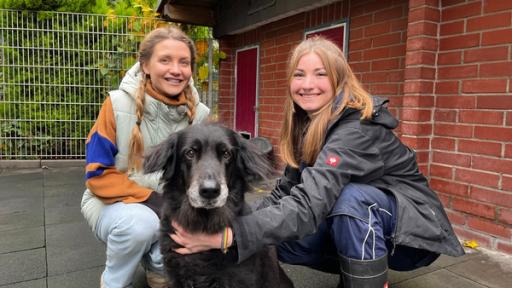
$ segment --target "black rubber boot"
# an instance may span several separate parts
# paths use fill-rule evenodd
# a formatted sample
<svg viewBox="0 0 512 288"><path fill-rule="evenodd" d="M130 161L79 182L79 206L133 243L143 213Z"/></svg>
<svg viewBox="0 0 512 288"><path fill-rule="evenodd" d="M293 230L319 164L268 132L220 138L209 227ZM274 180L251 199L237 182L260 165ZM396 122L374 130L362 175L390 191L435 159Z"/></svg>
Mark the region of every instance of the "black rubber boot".
<svg viewBox="0 0 512 288"><path fill-rule="evenodd" d="M373 260L358 260L340 256L340 264L341 272L340 283L338 287L343 288L388 288L388 279L387 274L388 268L387 259L387 255L385 255L380 258Z"/></svg>

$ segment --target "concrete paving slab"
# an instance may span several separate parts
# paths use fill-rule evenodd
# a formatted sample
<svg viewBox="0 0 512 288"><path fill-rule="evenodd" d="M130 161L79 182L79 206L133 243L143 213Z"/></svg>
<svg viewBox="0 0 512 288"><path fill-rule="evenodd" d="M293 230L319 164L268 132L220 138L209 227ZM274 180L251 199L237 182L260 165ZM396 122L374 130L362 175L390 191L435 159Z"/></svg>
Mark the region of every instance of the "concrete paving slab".
<svg viewBox="0 0 512 288"><path fill-rule="evenodd" d="M67 207L60 207L49 210L46 211L46 221L48 225L62 224L67 223L76 223L80 218L84 218L80 212L80 206L69 206Z"/></svg>
<svg viewBox="0 0 512 288"><path fill-rule="evenodd" d="M41 174L31 173L19 175L0 176L0 231L16 230L18 229L39 227L44 225L44 217L42 181Z"/></svg>
<svg viewBox="0 0 512 288"><path fill-rule="evenodd" d="M444 255L441 255L433 264L443 268L467 261L469 261L473 258L479 256L481 253L477 250L466 248L465 250L466 254L462 256L458 257L452 257Z"/></svg>
<svg viewBox="0 0 512 288"><path fill-rule="evenodd" d="M455 264L446 268L448 270L460 276L474 281L488 287L512 287L512 256L507 256L495 253L496 257L492 257L492 253L487 254L481 254L465 262Z"/></svg>
<svg viewBox="0 0 512 288"><path fill-rule="evenodd" d="M0 175L0 209L3 207L8 207L10 201L15 201L18 199L34 198L35 199L42 199L43 195L43 191L42 186L43 182L42 175L38 174L31 173L29 174L25 174L23 178L19 175L14 175L6 176Z"/></svg>
<svg viewBox="0 0 512 288"><path fill-rule="evenodd" d="M76 192L74 194L70 193L59 196L49 197L45 197L44 201L45 211L45 219L46 225L60 224L74 222L82 222L84 218L81 213L80 203L82 191L79 196Z"/></svg>
<svg viewBox="0 0 512 288"><path fill-rule="evenodd" d="M76 202L80 203L83 194L86 188L85 183L81 182L78 184L67 184L50 186L46 186L44 190L44 197L49 197L68 196L72 196L76 197Z"/></svg>
<svg viewBox="0 0 512 288"><path fill-rule="evenodd" d="M82 288L99 287L100 280L101 274L104 270L104 266L87 269L48 277L48 286L44 288ZM145 276L145 273L142 267L139 265L134 277L133 288L147 288ZM0 286L2 288L5 286Z"/></svg>
<svg viewBox="0 0 512 288"><path fill-rule="evenodd" d="M34 195L34 197L24 197L20 198L20 197L2 200L0 204L0 215L11 214L25 213L27 212L41 210L42 212L43 206L43 199L42 194L38 195Z"/></svg>
<svg viewBox="0 0 512 288"><path fill-rule="evenodd" d="M44 173L43 172L44 178L44 185L45 187L66 185L71 184L83 185L85 181L84 177L85 173L84 167L71 167L69 168L65 168L65 173L59 173L63 169L43 169Z"/></svg>
<svg viewBox="0 0 512 288"><path fill-rule="evenodd" d="M20 182L20 180L29 181L41 181L43 178L43 174L41 173L41 169L35 169L33 170L24 170L26 171L20 170L22 171L8 170L2 171L0 174L0 181L6 181L6 184L8 180L15 184Z"/></svg>
<svg viewBox="0 0 512 288"><path fill-rule="evenodd" d="M0 175L6 175L27 173L30 172L37 171L41 170L40 165L40 161L36 160L2 160L0 163Z"/></svg>
<svg viewBox="0 0 512 288"><path fill-rule="evenodd" d="M20 197L28 197L37 194L42 196L42 190L43 178L40 173L28 173L21 175L0 175L0 200L3 200Z"/></svg>
<svg viewBox="0 0 512 288"><path fill-rule="evenodd" d="M44 211L41 204L41 207L37 208L36 211L19 212L7 214L0 214L0 232L4 233L4 231L21 229L37 227L44 225Z"/></svg>
<svg viewBox="0 0 512 288"><path fill-rule="evenodd" d="M441 287L460 288L484 288L484 286L453 273L445 269L441 269L406 281L390 285L391 288L437 288Z"/></svg>
<svg viewBox="0 0 512 288"><path fill-rule="evenodd" d="M47 226L46 231L47 262L48 264L48 276L54 276L62 274L102 266L105 262L105 249L103 244L94 237L92 232L85 222L75 222L71 223L67 223Z"/></svg>
<svg viewBox="0 0 512 288"><path fill-rule="evenodd" d="M47 281L48 283L47 288L81 288L100 287L100 276L103 270L103 267L96 267L92 268L69 273L48 277Z"/></svg>
<svg viewBox="0 0 512 288"><path fill-rule="evenodd" d="M4 231L0 235L0 243L2 243L0 246L0 254L25 250L28 250L36 248L42 248L45 246L44 233L44 226L40 226L38 227Z"/></svg>
<svg viewBox="0 0 512 288"><path fill-rule="evenodd" d="M389 270L389 283L393 284L394 283L398 283L406 281L426 274L431 273L440 269L442 269L440 267L435 265L435 263L433 263L429 266L420 268L412 271L402 272L391 270Z"/></svg>
<svg viewBox="0 0 512 288"><path fill-rule="evenodd" d="M294 284L294 288L336 288L338 284L339 280L339 275L330 274L315 270L305 267L301 266L282 264L283 269Z"/></svg>
<svg viewBox="0 0 512 288"><path fill-rule="evenodd" d="M18 170L40 170L41 165L41 161L39 160L2 160L4 161L0 161L0 173L7 173Z"/></svg>
<svg viewBox="0 0 512 288"><path fill-rule="evenodd" d="M2 288L47 288L46 282L46 278L43 278L39 279L30 281L26 281L8 285L3 286L5 285L0 286Z"/></svg>
<svg viewBox="0 0 512 288"><path fill-rule="evenodd" d="M32 179L23 181L23 180L14 181L6 180L6 177L0 177L0 201L16 198L41 197L43 192L42 187L43 179Z"/></svg>
<svg viewBox="0 0 512 288"><path fill-rule="evenodd" d="M38 279L46 277L46 272L45 249L43 248L24 251L14 252L12 253L0 254L0 285L11 284L25 281Z"/></svg>

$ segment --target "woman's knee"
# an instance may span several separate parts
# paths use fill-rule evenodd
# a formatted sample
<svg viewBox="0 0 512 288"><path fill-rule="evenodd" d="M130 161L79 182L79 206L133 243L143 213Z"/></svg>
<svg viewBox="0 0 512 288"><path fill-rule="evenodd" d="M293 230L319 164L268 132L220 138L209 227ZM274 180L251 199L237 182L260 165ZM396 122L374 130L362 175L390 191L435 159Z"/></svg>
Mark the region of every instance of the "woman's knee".
<svg viewBox="0 0 512 288"><path fill-rule="evenodd" d="M115 239L115 241L124 241L133 247L149 246L153 243L158 240L159 230L159 220L155 213L153 213L151 209L139 204L128 204L128 209L124 209L118 213L115 220L109 230L109 239Z"/></svg>
<svg viewBox="0 0 512 288"><path fill-rule="evenodd" d="M330 218L329 219L331 231L330 232L338 254L347 257L357 259L368 259L377 258L387 254L386 239L382 232L384 231L378 222L369 223L359 217L343 214L345 215L337 215Z"/></svg>
<svg viewBox="0 0 512 288"><path fill-rule="evenodd" d="M365 206L367 202L367 198L370 191L377 188L365 184L353 183L349 183L344 187L333 208L330 215L345 214L350 214L359 213L360 208Z"/></svg>
<svg viewBox="0 0 512 288"><path fill-rule="evenodd" d="M346 202L347 201L366 201L369 196L370 195L375 193L376 192L383 193L377 188L367 184L357 183L349 183L344 187L340 196L341 199Z"/></svg>
<svg viewBox="0 0 512 288"><path fill-rule="evenodd" d="M370 222L381 222L376 224L380 224L386 227L384 230L386 234L390 233L393 227L394 227L396 207L394 196L369 185L356 183L350 183L344 187L329 216L331 218L337 216L344 217L348 216L368 223L374 225L374 223L369 223ZM352 224L351 221L340 221L343 225L348 225Z"/></svg>
<svg viewBox="0 0 512 288"><path fill-rule="evenodd" d="M158 240L159 230L159 226L152 222L146 222L141 219L135 219L135 221L129 226L125 228L126 230L125 232L129 235L130 241L136 244L138 243L139 245L147 243L150 245Z"/></svg>

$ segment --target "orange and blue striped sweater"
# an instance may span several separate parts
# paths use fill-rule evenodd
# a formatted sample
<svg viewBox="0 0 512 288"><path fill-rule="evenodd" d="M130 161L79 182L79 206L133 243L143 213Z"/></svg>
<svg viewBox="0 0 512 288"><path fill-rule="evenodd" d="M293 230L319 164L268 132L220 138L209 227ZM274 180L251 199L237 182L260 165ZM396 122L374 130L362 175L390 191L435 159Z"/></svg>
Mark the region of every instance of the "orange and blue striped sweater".
<svg viewBox="0 0 512 288"><path fill-rule="evenodd" d="M116 144L116 124L111 100L109 96L103 104L97 119L88 136L86 143L86 187L100 199L105 203L109 204L120 201L127 203L141 202L147 199L151 193L152 189L138 185L135 181L130 180L126 172L120 171L115 167L115 157L118 152Z"/></svg>

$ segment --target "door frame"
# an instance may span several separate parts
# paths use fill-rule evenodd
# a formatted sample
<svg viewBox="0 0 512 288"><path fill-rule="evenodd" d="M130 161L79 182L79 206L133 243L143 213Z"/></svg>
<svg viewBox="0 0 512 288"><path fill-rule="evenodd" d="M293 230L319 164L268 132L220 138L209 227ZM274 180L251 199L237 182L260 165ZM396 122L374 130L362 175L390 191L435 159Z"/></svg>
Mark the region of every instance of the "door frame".
<svg viewBox="0 0 512 288"><path fill-rule="evenodd" d="M307 35L317 32L321 32L322 31L340 27L341 26L343 26L343 44L342 51L344 54L345 58L349 59L348 58L348 43L349 39L348 30L348 21L344 19L343 20L334 22L333 23L329 23L325 25L318 26L311 28L306 29L304 32L304 40L306 39Z"/></svg>
<svg viewBox="0 0 512 288"><path fill-rule="evenodd" d="M256 84L254 113L255 117L254 122L255 120L254 127L254 135L251 135L251 138L257 137L259 128L259 92L260 56L259 58L260 52L260 44L252 44L235 50L235 65L234 74L235 78L234 85L235 94L234 109L233 125L235 132L237 129L237 119L236 119L238 95L237 94L237 86L238 78L237 80L238 58L238 53L248 50L256 48Z"/></svg>

